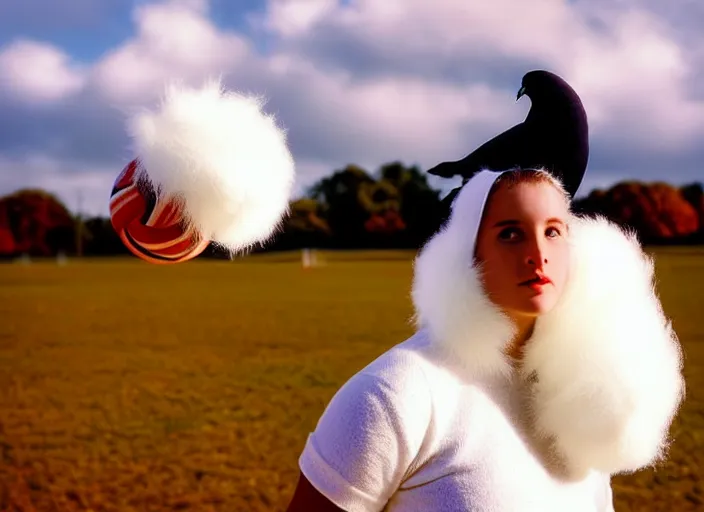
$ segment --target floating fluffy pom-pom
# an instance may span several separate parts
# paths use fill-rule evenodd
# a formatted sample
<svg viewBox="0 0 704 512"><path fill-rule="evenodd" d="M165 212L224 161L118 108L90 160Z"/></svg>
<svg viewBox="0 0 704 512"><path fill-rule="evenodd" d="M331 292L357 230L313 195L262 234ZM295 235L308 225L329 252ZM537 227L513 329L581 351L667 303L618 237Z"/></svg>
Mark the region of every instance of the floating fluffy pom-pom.
<svg viewBox="0 0 704 512"><path fill-rule="evenodd" d="M198 89L172 85L167 90L158 110L141 112L130 119L128 124L138 162L134 171L134 182L145 185L135 188L151 190L154 196L154 204L156 209L173 211L174 218L179 217L178 226L170 231L176 238L191 237L194 249L211 242L233 253L243 251L268 240L280 226L287 211L294 179L294 162L287 145L285 132L278 127L272 115L263 114L261 98L224 91L216 81ZM148 225L146 209L140 223ZM132 251L143 258L144 250Z"/></svg>

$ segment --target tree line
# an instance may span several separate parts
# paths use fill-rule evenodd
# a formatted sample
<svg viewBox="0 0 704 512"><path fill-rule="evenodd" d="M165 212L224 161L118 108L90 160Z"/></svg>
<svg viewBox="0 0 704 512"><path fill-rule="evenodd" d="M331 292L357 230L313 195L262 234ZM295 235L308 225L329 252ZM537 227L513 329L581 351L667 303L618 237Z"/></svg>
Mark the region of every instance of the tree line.
<svg viewBox="0 0 704 512"><path fill-rule="evenodd" d="M439 228L447 215L449 206L440 192L429 185L425 174L417 167L393 162L382 166L374 174L356 165L349 165L316 182L302 198L292 201L281 230L259 251L287 250L304 248L353 249L394 248L417 249ZM112 227L109 218L97 217L83 219L75 215L52 193L37 189L22 189L0 198L0 257L13 258L21 255L40 256L54 256L60 253L96 256L128 254L126 249ZM704 193L701 182L678 187L662 182L646 183L626 181L605 190L594 190L587 196L575 201L573 207L576 212L588 215L601 214L622 225L635 230L643 243L649 245L704 244ZM211 245L202 257L226 257L219 248Z"/></svg>

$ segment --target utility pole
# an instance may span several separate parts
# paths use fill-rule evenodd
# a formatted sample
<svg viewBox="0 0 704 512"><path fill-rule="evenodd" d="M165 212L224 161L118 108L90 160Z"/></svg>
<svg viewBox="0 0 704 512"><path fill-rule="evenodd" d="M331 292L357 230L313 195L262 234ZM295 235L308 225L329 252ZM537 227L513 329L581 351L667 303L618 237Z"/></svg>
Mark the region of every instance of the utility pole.
<svg viewBox="0 0 704 512"><path fill-rule="evenodd" d="M76 253L77 257L82 257L82 253L83 249L82 244L82 233L83 229L82 212L82 202L83 198L81 189L78 189L78 195L76 219Z"/></svg>

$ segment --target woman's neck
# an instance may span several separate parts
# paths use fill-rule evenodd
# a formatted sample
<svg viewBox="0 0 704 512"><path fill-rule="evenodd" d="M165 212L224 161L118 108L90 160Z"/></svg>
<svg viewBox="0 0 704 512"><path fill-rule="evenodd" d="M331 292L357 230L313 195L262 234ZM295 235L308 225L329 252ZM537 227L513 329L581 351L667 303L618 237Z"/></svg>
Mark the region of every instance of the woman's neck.
<svg viewBox="0 0 704 512"><path fill-rule="evenodd" d="M516 334L508 345L505 351L506 355L514 360L518 361L522 358L523 352L523 348L532 335L535 324L535 319L522 317L523 318L512 318L513 321L516 327Z"/></svg>

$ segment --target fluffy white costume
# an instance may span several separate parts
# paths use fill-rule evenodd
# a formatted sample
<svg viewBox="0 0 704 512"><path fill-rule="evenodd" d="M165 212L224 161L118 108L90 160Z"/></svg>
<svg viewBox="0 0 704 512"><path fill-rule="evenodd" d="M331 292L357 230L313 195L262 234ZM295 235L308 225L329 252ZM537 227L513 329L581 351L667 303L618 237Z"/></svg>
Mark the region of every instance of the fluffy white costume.
<svg viewBox="0 0 704 512"><path fill-rule="evenodd" d="M141 111L129 120L128 127L133 138L134 150L143 166L140 170L153 185L158 194L175 198L183 207L186 223L198 230L204 237L233 252L241 251L266 240L280 227L284 215L288 212L290 195L294 179L294 162L286 143L286 132L277 126L273 116L262 113L263 98L224 91L219 82L211 82L200 88L172 85L168 87L159 109Z"/></svg>
<svg viewBox="0 0 704 512"><path fill-rule="evenodd" d="M572 473L579 475L591 469L612 474L637 470L655 462L664 454L671 422L683 398L682 354L676 335L662 310L654 288L653 261L642 250L635 236L602 218L588 219L572 216L569 221L572 262L567 288L557 307L537 321L532 337L525 348L521 372L532 382L530 411L539 432L552 441ZM509 373L511 366L503 351L513 332L512 324L485 296L477 270L472 264L476 234L487 193L499 174L486 171L475 177L457 196L448 224L430 240L417 259L413 295L419 327L428 329L432 341L445 349L450 357L463 363L468 378Z"/></svg>
<svg viewBox="0 0 704 512"><path fill-rule="evenodd" d="M426 244L416 261L412 294L419 331L407 340L397 344L350 378L332 398L306 443L299 460L301 471L317 490L347 512L451 510L461 512L613 512L610 474L635 470L657 462L667 446L668 429L684 395L679 344L653 290L653 266L633 237L605 220L569 219L573 259L569 284L555 310L538 320L518 371L503 353L514 332L512 324L486 297L473 261L474 246L485 202L498 173L482 172L471 179L457 196L449 222Z"/></svg>

